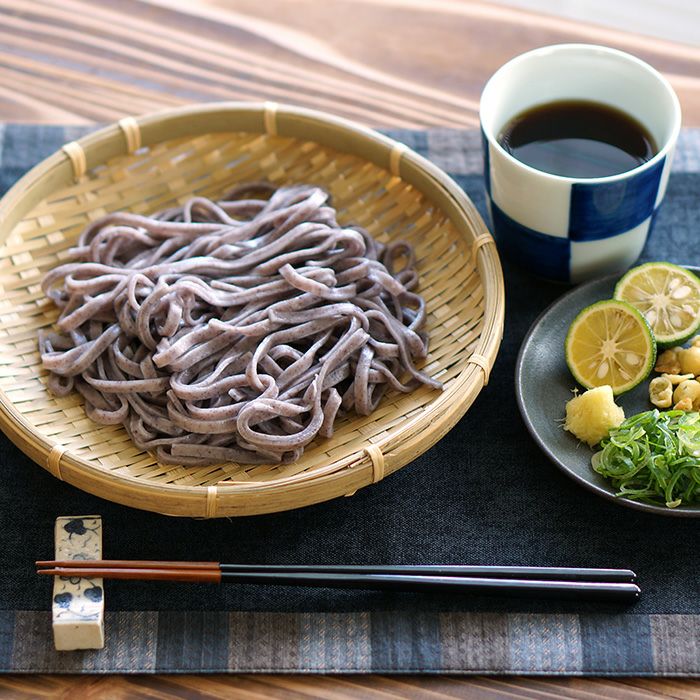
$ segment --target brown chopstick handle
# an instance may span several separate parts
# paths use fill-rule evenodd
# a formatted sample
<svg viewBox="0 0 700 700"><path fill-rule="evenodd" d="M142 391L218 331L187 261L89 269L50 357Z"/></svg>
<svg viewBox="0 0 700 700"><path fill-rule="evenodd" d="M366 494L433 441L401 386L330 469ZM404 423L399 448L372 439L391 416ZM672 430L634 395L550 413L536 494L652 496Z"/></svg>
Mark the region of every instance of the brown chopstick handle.
<svg viewBox="0 0 700 700"><path fill-rule="evenodd" d="M102 567L106 568L135 569L173 569L202 570L219 569L220 565L218 562L198 562L131 560L76 560L54 561L39 561L35 562L37 567L90 568Z"/></svg>
<svg viewBox="0 0 700 700"><path fill-rule="evenodd" d="M94 568L82 567L77 568L57 567L53 569L41 569L36 572L39 574L59 576L69 578L76 577L114 579L148 580L194 582L221 583L221 571L217 569L174 569L111 568L107 567Z"/></svg>

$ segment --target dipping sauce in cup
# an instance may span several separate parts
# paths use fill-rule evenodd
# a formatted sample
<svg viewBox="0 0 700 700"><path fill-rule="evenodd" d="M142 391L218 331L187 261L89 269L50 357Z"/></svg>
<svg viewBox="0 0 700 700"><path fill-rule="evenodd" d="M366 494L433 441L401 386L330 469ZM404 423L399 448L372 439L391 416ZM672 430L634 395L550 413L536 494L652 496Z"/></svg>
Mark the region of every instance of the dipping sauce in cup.
<svg viewBox="0 0 700 700"><path fill-rule="evenodd" d="M541 277L567 282L576 282L627 268L640 256L665 192L681 121L679 101L666 79L648 64L626 53L600 46L568 44L541 48L514 58L494 74L482 92L480 109L484 162L484 177L493 230L500 250Z"/></svg>

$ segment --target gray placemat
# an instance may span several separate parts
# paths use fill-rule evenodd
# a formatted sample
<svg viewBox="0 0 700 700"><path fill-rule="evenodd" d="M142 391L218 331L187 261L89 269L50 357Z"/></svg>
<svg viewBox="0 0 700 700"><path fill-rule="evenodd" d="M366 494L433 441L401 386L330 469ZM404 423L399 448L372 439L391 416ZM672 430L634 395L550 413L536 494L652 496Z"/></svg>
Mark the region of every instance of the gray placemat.
<svg viewBox="0 0 700 700"><path fill-rule="evenodd" d="M585 492L544 459L522 425L512 391L515 355L531 321L565 288L532 278L504 260L507 293L506 334L490 383L465 417L443 440L405 469L351 497L287 513L251 518L202 521L170 518L126 508L83 493L52 478L7 441L0 438L0 510L3 514L0 559L0 670L22 672L417 672L609 675L700 675L700 590L698 582L700 521L669 519L629 510ZM49 611L50 586L34 574L32 560L51 557L53 521L58 514L101 513L105 524L104 555L122 558L198 559L266 563L454 563L563 565L631 567L638 572L645 595L633 608L547 601L329 590L111 582L107 584L106 649L98 652L53 652ZM697 264L700 205L700 130L683 132L667 197L643 257ZM449 171L483 211L479 137L475 131L394 132L390 133ZM0 128L0 188L6 189L30 166L82 132L76 128L7 125Z"/></svg>

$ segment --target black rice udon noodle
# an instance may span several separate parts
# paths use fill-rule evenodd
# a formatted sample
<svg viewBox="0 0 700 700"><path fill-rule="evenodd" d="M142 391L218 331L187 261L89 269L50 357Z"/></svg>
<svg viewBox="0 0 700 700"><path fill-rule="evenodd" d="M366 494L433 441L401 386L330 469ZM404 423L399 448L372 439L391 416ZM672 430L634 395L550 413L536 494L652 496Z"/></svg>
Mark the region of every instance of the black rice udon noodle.
<svg viewBox="0 0 700 700"><path fill-rule="evenodd" d="M163 463L201 466L226 461L261 463L296 460L316 435L331 437L336 416L352 411L369 416L389 387L405 393L423 383L438 388L442 385L415 368L416 361L426 357L425 303L415 291L417 284L413 250L405 241L382 245L361 227L341 227L323 189L305 185L278 188L256 183L237 187L216 203L200 196L150 217L123 212L109 214L86 227L72 253L74 261L55 268L44 278L43 290L61 310L56 332L42 333L39 343L43 364L49 372L49 390L61 397L76 389L84 398L88 417L103 425L123 424L138 448L151 451Z"/></svg>

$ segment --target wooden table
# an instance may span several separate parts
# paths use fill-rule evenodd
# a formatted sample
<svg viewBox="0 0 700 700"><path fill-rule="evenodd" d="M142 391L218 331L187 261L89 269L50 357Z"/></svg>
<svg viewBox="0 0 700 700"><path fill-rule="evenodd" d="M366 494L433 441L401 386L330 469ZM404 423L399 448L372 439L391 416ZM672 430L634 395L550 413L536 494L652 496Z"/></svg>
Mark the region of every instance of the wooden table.
<svg viewBox="0 0 700 700"><path fill-rule="evenodd" d="M479 93L487 77L508 58L536 46L565 42L599 42L635 53L665 72L681 98L685 125L700 125L700 49L480 2L441 0L47 0L0 0L0 120L90 124L195 101L254 100L286 101L330 111L370 125L399 127L476 126ZM700 686L694 681L637 679L633 680L347 676L341 677L260 676L163 676L117 677L7 676L0 679L0 696L122 698L208 697L213 698L431 698L599 697L632 698L660 695L677 698L700 698ZM629 11L639 11L633 1Z"/></svg>

